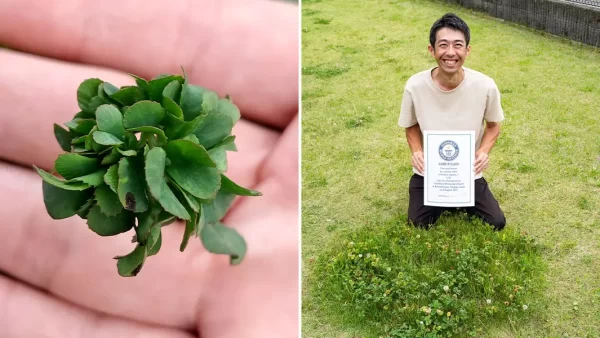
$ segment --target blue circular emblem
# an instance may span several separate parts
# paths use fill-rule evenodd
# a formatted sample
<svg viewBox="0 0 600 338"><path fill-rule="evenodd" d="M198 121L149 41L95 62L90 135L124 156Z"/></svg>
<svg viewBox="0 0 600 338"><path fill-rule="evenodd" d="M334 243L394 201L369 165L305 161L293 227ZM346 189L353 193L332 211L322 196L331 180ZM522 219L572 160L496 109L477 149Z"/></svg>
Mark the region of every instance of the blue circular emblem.
<svg viewBox="0 0 600 338"><path fill-rule="evenodd" d="M459 153L459 149L458 145L454 142L450 140L445 140L447 141L442 142L439 147L439 154L441 158L447 161L451 161L457 158L457 157Z"/></svg>

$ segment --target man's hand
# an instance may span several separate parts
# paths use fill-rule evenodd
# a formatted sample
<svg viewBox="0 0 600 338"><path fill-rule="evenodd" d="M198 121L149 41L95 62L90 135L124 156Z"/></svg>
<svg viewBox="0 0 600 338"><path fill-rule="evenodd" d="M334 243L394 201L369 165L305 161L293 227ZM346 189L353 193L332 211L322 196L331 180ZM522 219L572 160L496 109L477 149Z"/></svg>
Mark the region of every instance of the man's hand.
<svg viewBox="0 0 600 338"><path fill-rule="evenodd" d="M424 172L424 153L421 151L417 151L412 154L411 162L413 166L419 173L423 174Z"/></svg>
<svg viewBox="0 0 600 338"><path fill-rule="evenodd" d="M484 134L479 149L476 154L474 165L475 175L479 174L488 168L489 162L489 154L497 139L500 133L500 122L487 122L486 120L486 125Z"/></svg>
<svg viewBox="0 0 600 338"><path fill-rule="evenodd" d="M476 175L480 174L483 170L487 169L489 164L489 158L488 154L484 151L478 151L476 154L476 158L474 164L475 173Z"/></svg>
<svg viewBox="0 0 600 338"><path fill-rule="evenodd" d="M419 124L416 124L412 126L405 129L407 141L412 152L412 156L411 161L412 165L420 174L424 174L424 156L422 142L422 135Z"/></svg>

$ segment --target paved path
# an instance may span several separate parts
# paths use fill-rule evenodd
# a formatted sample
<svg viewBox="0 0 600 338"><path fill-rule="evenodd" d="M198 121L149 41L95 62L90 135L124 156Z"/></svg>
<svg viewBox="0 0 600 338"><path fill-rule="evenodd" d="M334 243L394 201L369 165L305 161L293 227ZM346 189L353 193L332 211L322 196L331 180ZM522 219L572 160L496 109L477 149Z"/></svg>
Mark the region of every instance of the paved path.
<svg viewBox="0 0 600 338"><path fill-rule="evenodd" d="M600 9L600 0L562 0L566 2L567 2L583 4L595 7L599 7Z"/></svg>

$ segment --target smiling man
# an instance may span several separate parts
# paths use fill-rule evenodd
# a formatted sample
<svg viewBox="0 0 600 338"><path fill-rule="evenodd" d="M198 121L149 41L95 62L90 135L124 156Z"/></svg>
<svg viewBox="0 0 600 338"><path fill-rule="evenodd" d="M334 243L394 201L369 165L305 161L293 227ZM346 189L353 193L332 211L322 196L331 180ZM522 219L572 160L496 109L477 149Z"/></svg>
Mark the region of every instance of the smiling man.
<svg viewBox="0 0 600 338"><path fill-rule="evenodd" d="M473 130L475 134L476 157L474 162L475 180L475 206L463 209L469 214L477 216L497 230L502 230L506 223L504 214L482 175L489 163L489 154L500 133L500 123L504 118L499 91L493 79L477 71L462 66L470 52L470 30L467 24L455 14L449 13L435 22L431 28L429 52L436 60L437 66L413 75L406 83L398 125L405 128L407 140L412 153L412 164L414 173L409 182L409 196L408 221L418 227L428 228L437 221L444 210L453 209L424 205L424 160L422 130Z"/></svg>

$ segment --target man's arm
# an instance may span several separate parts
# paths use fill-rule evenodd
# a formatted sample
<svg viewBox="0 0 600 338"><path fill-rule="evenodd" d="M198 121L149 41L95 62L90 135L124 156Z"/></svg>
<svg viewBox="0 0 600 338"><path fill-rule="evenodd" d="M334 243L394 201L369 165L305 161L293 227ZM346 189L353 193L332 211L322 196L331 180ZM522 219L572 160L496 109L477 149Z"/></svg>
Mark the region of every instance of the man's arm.
<svg viewBox="0 0 600 338"><path fill-rule="evenodd" d="M474 165L475 173L478 174L488 167L489 161L489 154L495 144L498 137L499 137L501 126L500 122L486 122L486 125L483 137L479 148L476 153L476 159Z"/></svg>
<svg viewBox="0 0 600 338"><path fill-rule="evenodd" d="M412 155L411 162L413 166L419 173L424 174L424 159L422 139L422 133L419 124L416 124L412 126L405 129L407 141L411 150Z"/></svg>

